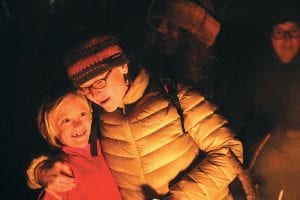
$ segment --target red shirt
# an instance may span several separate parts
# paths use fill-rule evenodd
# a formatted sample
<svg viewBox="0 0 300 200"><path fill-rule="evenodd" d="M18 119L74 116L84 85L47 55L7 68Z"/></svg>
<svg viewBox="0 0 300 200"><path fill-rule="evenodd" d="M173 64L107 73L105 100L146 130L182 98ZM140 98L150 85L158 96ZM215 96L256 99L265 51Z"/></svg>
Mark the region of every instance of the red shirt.
<svg viewBox="0 0 300 200"><path fill-rule="evenodd" d="M90 144L83 148L63 147L62 149L66 154L67 160L73 172L75 179L76 186L71 190L60 194L63 200L97 200L101 199L110 200L122 200L117 186L105 161L101 151L99 142L96 142L99 144L98 149L98 156L92 157L90 153ZM56 199L50 194L45 191L41 199L46 200Z"/></svg>

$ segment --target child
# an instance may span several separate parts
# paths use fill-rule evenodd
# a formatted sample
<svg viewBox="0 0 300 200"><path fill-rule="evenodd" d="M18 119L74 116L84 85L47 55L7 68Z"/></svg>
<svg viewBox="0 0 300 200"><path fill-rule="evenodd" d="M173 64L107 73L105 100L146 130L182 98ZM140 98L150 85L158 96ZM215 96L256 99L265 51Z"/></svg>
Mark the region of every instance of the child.
<svg viewBox="0 0 300 200"><path fill-rule="evenodd" d="M94 199L104 199L117 200L121 199L117 186L106 163L102 154L99 141L97 143L98 156L91 156L89 138L91 133L92 113L90 106L85 97L73 92L68 92L53 101L49 100L45 101L39 110L38 119L38 126L41 133L51 146L61 149L62 153L58 155L58 158L67 161L75 179L76 186L71 190L67 192L61 192L58 197L47 192L47 189L40 194L40 199L46 200L57 199L57 198L70 200L85 199L93 200Z"/></svg>

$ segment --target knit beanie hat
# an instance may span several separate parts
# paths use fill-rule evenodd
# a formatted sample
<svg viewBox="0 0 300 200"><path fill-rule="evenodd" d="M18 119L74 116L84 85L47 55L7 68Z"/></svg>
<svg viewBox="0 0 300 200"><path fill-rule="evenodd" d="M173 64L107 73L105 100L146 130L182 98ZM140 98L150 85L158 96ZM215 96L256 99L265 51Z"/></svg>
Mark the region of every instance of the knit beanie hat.
<svg viewBox="0 0 300 200"><path fill-rule="evenodd" d="M165 18L174 24L196 35L198 39L204 43L208 47L214 44L215 39L219 32L221 27L220 23L207 12L204 8L197 4L193 2L186 0L157 0L154 4L150 14L150 18Z"/></svg>
<svg viewBox="0 0 300 200"><path fill-rule="evenodd" d="M266 38L269 38L274 26L288 21L295 22L299 25L300 25L300 17L299 8L300 4L299 3L300 1L288 0L271 0L264 2L259 8L258 6L259 11L257 17L259 18L257 19L259 23L257 24L260 32L263 33Z"/></svg>
<svg viewBox="0 0 300 200"><path fill-rule="evenodd" d="M74 86L77 87L104 72L115 67L125 64L129 62L122 49L118 43L115 37L110 35L106 35L104 36L96 36L81 43L75 48L68 53L65 60L65 64L67 67L67 72Z"/></svg>

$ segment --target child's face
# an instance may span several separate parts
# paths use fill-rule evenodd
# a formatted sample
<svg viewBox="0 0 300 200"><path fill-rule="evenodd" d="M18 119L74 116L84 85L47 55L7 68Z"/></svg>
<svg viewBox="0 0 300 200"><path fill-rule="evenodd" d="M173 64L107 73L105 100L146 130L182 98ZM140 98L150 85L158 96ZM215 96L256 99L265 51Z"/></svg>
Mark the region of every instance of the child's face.
<svg viewBox="0 0 300 200"><path fill-rule="evenodd" d="M52 122L55 128L58 132L57 136L61 143L67 146L76 147L80 148L86 146L88 143L91 130L91 123L92 121L91 112L89 109L89 107L79 100L76 96L72 95L67 95L61 103L54 111Z"/></svg>

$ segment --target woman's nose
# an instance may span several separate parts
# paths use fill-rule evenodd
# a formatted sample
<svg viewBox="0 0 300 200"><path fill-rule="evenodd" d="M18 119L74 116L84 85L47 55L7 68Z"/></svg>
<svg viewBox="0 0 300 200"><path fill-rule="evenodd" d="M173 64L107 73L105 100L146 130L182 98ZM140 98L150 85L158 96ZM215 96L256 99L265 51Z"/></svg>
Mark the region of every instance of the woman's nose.
<svg viewBox="0 0 300 200"><path fill-rule="evenodd" d="M168 22L167 21L163 19L159 24L157 30L159 33L163 34L167 34L168 30Z"/></svg>

